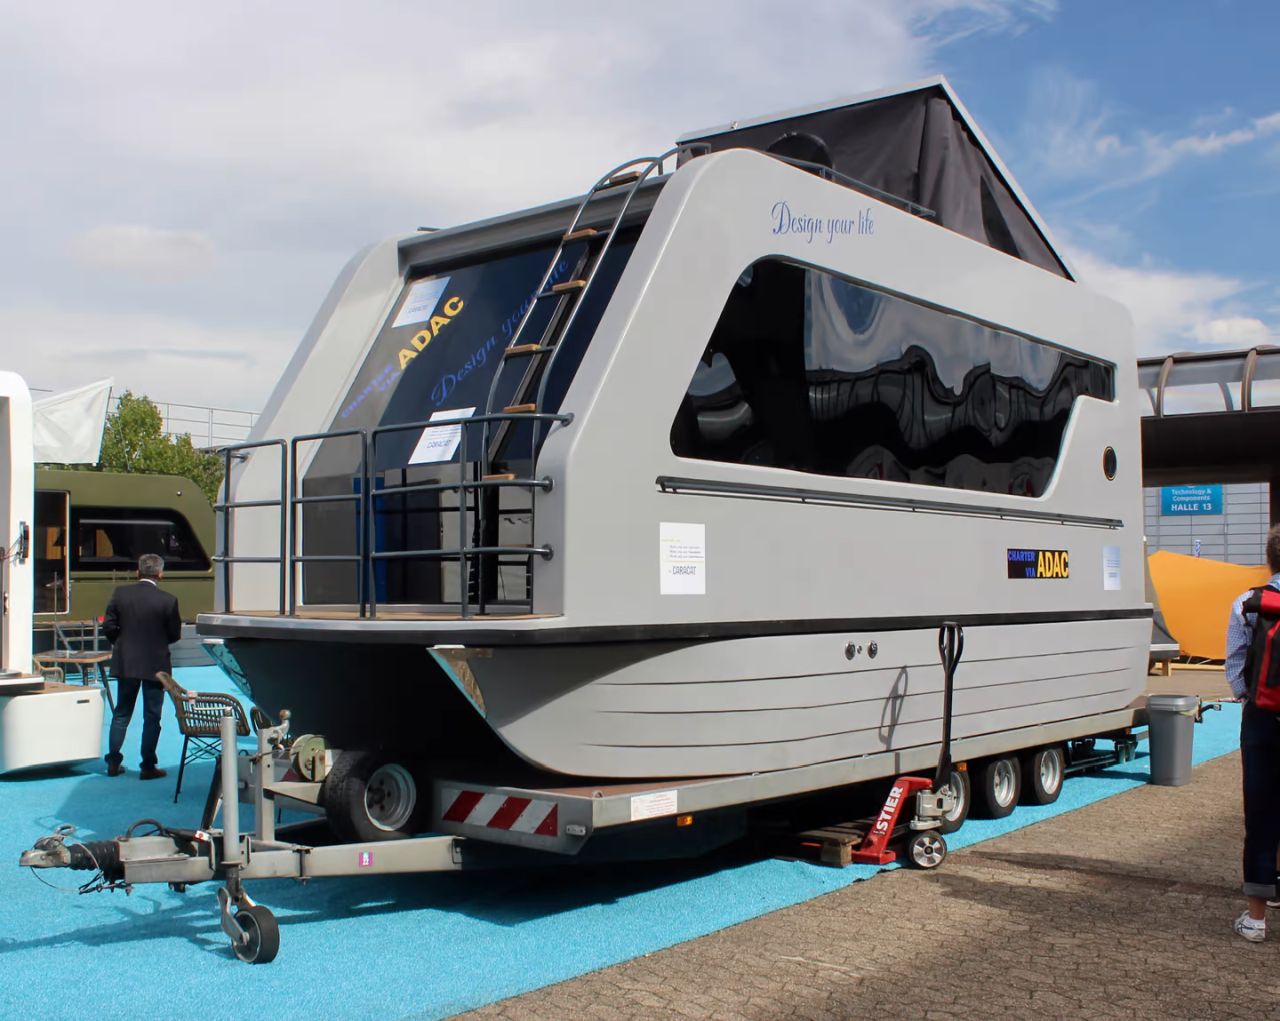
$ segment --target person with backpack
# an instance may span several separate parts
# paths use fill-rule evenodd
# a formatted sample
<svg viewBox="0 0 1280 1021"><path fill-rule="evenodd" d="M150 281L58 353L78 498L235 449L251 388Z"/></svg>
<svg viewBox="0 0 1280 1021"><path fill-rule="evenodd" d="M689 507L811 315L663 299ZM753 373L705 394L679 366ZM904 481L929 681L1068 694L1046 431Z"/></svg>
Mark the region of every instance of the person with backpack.
<svg viewBox="0 0 1280 1021"><path fill-rule="evenodd" d="M1280 905L1277 895L1277 853L1280 848L1280 524L1271 526L1266 539L1266 559L1272 576L1264 586L1245 592L1234 602L1228 622L1225 673L1235 699L1242 702L1241 749L1245 830L1243 854L1243 889L1248 907L1233 923L1234 932L1249 941L1262 942L1266 935L1265 907Z"/></svg>

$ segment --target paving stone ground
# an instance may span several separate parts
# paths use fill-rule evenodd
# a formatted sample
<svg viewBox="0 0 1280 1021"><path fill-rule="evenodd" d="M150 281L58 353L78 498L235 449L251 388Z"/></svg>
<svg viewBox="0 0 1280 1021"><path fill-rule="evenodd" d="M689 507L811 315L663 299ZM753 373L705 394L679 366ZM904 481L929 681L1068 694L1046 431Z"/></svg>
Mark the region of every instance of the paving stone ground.
<svg viewBox="0 0 1280 1021"><path fill-rule="evenodd" d="M955 853L933 872L899 870L681 945L489 1006L464 1016L489 1021L683 1018L764 1021L839 1019L861 1017L1143 1019L1280 1018L1280 911L1265 944L1248 944L1231 933L1230 923L1243 907L1238 891L1241 824L1238 754L1200 765L1185 788L1143 787ZM1151 690L1223 695L1222 675L1152 677Z"/></svg>

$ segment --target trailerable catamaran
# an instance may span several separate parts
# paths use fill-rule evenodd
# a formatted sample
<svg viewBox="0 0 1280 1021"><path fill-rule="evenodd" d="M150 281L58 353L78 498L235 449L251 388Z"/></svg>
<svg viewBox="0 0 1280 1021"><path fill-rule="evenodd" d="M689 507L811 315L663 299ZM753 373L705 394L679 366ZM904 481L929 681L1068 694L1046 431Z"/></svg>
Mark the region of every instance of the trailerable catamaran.
<svg viewBox="0 0 1280 1021"><path fill-rule="evenodd" d="M261 811L272 797L321 808L349 847L423 867L461 867L463 837L540 851L579 853L595 831L632 824L672 827L690 811L733 809L929 766L939 755L944 684L935 641L944 620L964 625L969 649L954 692L953 732L952 827L974 799L1001 815L1019 800L1056 798L1073 741L1132 728L1147 661L1151 608L1144 598L1137 387L1127 313L1078 284L1034 211L943 78L904 89L688 135L672 152L615 167L580 198L479 223L393 239L362 252L342 272L267 405L252 442L228 449L217 611L198 619L222 663L261 707L289 709L293 738L263 719L279 774L249 762ZM217 854L176 836L198 860L191 877L223 876ZM223 923L242 947L245 932L227 912L243 893L230 879Z"/></svg>

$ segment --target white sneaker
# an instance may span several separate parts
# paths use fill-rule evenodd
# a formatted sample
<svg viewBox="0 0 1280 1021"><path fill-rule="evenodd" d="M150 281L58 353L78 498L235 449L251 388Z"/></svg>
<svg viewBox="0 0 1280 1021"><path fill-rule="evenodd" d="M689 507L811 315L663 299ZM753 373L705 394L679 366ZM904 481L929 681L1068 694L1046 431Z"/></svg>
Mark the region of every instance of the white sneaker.
<svg viewBox="0 0 1280 1021"><path fill-rule="evenodd" d="M1251 942L1263 942L1266 937L1266 921L1253 920L1246 910L1234 921L1233 928L1236 934Z"/></svg>

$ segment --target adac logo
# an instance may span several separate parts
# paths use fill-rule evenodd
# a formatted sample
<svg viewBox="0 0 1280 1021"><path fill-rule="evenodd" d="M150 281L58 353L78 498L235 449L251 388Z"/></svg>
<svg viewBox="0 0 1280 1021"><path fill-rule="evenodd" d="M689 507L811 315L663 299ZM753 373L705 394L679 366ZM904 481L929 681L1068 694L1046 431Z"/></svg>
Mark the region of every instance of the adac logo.
<svg viewBox="0 0 1280 1021"><path fill-rule="evenodd" d="M402 372L409 362L416 357L419 352L423 351L445 326L449 325L465 306L462 297L454 296L445 301L437 314L433 315L425 328L417 333L411 340L412 347L406 346L399 351L399 366Z"/></svg>
<svg viewBox="0 0 1280 1021"><path fill-rule="evenodd" d="M1069 550L1018 549L1007 549L1008 578L1012 579L1069 579Z"/></svg>

